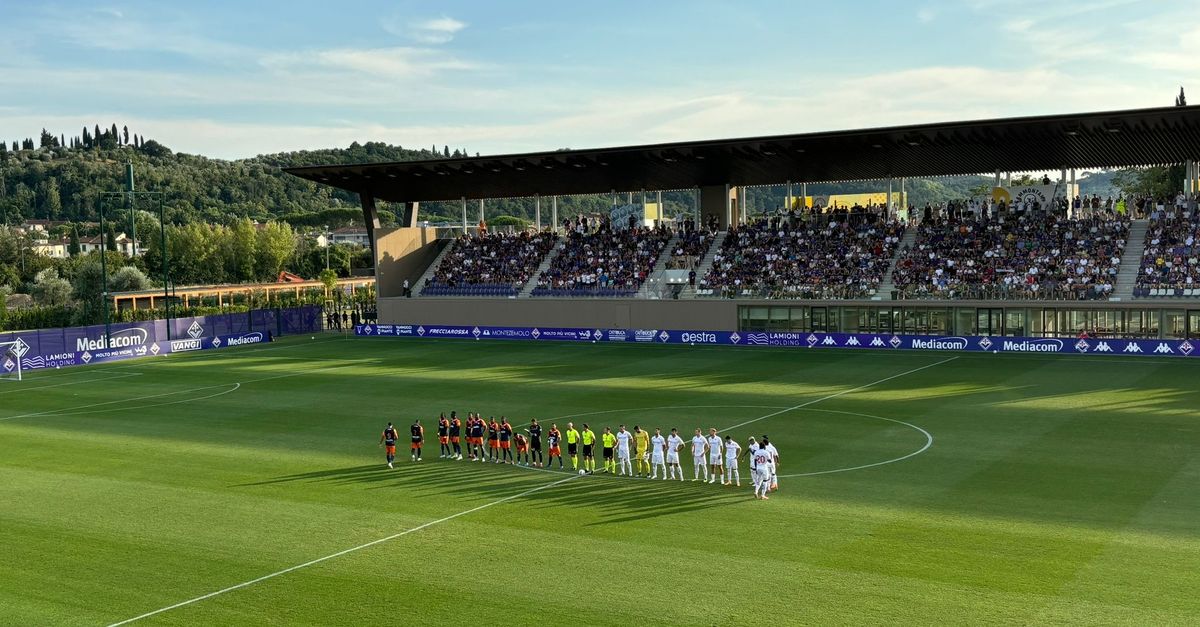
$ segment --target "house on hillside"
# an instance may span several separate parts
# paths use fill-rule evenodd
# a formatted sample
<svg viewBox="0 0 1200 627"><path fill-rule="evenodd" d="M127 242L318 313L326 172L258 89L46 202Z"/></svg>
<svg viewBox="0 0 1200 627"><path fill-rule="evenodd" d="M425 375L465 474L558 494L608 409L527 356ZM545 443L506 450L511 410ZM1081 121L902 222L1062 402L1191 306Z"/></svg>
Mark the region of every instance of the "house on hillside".
<svg viewBox="0 0 1200 627"><path fill-rule="evenodd" d="M330 240L331 244L353 244L365 247L371 245L366 228L344 227L333 231Z"/></svg>
<svg viewBox="0 0 1200 627"><path fill-rule="evenodd" d="M69 240L43 240L34 241L31 246L31 250L35 253L48 257L58 259L64 259L68 257Z"/></svg>
<svg viewBox="0 0 1200 627"><path fill-rule="evenodd" d="M135 248L135 241L129 238L122 232L116 233L116 240L117 250L128 257L134 256ZM99 235L93 237L81 238L80 243L81 253L86 254L101 249L104 239L104 235ZM139 257L144 252L142 242L137 242L136 248L136 252Z"/></svg>

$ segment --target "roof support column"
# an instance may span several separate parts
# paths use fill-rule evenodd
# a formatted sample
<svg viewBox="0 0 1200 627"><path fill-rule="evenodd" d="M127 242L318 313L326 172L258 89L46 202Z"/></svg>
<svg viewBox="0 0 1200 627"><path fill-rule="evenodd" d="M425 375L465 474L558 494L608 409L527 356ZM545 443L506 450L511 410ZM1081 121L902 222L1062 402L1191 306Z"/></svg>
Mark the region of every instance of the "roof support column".
<svg viewBox="0 0 1200 627"><path fill-rule="evenodd" d="M463 233L467 235L468 227L467 202L465 196L460 199L461 201L462 223Z"/></svg>
<svg viewBox="0 0 1200 627"><path fill-rule="evenodd" d="M735 224L733 214L733 203L730 184L724 184L724 195L725 215L724 226L728 228Z"/></svg>
<svg viewBox="0 0 1200 627"><path fill-rule="evenodd" d="M371 247L372 253L372 260L375 261L376 248L375 233L381 226L374 197L370 191L363 191L359 193L361 206L367 233L367 237Z"/></svg>
<svg viewBox="0 0 1200 627"><path fill-rule="evenodd" d="M412 228L417 226L417 220L419 209L419 202L413 201L411 202L405 202L402 219L402 226Z"/></svg>
<svg viewBox="0 0 1200 627"><path fill-rule="evenodd" d="M1001 187L1001 172L997 169L995 172L993 183L993 187Z"/></svg>
<svg viewBox="0 0 1200 627"><path fill-rule="evenodd" d="M907 220L908 212L908 206L906 186L907 177L901 177L900 182L900 194L898 206L898 214L903 217L904 220Z"/></svg>
<svg viewBox="0 0 1200 627"><path fill-rule="evenodd" d="M801 198L802 202L801 203L802 207L807 208L808 199L807 190L807 183L801 183Z"/></svg>
<svg viewBox="0 0 1200 627"><path fill-rule="evenodd" d="M552 196L552 206L551 204L552 212L552 228L553 232L557 233L560 225L558 219L558 196Z"/></svg>
<svg viewBox="0 0 1200 627"><path fill-rule="evenodd" d="M785 210L789 211L792 209L793 201L792 199L793 191L792 183L789 179L786 183L786 193Z"/></svg>
<svg viewBox="0 0 1200 627"><path fill-rule="evenodd" d="M1077 188L1076 175L1076 171L1073 167L1070 171L1070 185L1071 193L1074 194ZM1068 217L1076 217L1074 214L1074 208L1073 197L1069 202L1069 209L1067 213Z"/></svg>
<svg viewBox="0 0 1200 627"><path fill-rule="evenodd" d="M540 232L542 230L541 215L541 208L540 195L535 195L535 222L536 230Z"/></svg>
<svg viewBox="0 0 1200 627"><path fill-rule="evenodd" d="M482 197L479 201L479 225L482 227L485 223L484 199Z"/></svg>
<svg viewBox="0 0 1200 627"><path fill-rule="evenodd" d="M895 209L893 201L893 189L894 177L889 177L888 180L887 199L886 203L887 211L887 218L892 219L895 214Z"/></svg>

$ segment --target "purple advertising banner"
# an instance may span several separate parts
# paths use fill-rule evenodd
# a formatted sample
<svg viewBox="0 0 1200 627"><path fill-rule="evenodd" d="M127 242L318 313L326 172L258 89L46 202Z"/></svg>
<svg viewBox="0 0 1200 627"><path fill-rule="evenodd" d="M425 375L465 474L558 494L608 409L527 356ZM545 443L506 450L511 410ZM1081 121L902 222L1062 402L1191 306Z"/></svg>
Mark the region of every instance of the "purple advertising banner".
<svg viewBox="0 0 1200 627"><path fill-rule="evenodd" d="M166 320L111 324L107 337L103 325L0 334L0 343L13 342L10 353L20 359L22 370L75 366L134 358L243 345L268 341L273 335L314 332L321 329L321 310L317 305L277 310L259 310L243 313L172 319L170 335ZM0 357L0 370L10 372L16 368L10 357Z"/></svg>
<svg viewBox="0 0 1200 627"><path fill-rule="evenodd" d="M676 330L508 327L436 325L369 325L355 326L355 334L359 336L442 338L489 340L565 341L586 342L634 342L667 344L859 349L928 351L932 352L957 351L1008 353L1081 354L1187 357L1199 356L1198 345L1188 340L1164 340L1089 338L1085 339L971 336L944 336L799 332L755 332Z"/></svg>

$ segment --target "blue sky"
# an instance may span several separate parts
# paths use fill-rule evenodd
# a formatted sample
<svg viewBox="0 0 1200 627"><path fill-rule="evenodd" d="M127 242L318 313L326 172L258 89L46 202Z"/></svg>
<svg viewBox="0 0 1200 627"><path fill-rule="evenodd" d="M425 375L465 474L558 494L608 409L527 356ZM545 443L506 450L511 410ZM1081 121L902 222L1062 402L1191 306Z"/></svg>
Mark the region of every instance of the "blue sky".
<svg viewBox="0 0 1200 627"><path fill-rule="evenodd" d="M795 132L934 121L1169 105L1181 84L1195 89L1192 100L1200 104L1200 10L1190 1L960 0L949 2L808 2L644 1L570 2L366 1L38 2L0 0L5 39L0 57L0 139L35 136L42 127L73 135L84 125L122 123L177 150L226 158L374 140L414 147L449 144L485 154Z"/></svg>

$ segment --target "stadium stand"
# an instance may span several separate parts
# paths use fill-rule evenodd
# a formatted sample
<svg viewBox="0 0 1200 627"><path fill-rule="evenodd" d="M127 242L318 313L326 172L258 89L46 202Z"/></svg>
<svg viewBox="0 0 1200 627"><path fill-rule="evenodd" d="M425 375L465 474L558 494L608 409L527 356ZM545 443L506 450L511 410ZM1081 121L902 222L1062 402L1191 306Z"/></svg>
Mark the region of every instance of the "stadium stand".
<svg viewBox="0 0 1200 627"><path fill-rule="evenodd" d="M529 280L541 261L556 243L558 237L548 232L539 233L521 232L516 234L492 233L459 236L421 292L421 296L516 296L521 287Z"/></svg>
<svg viewBox="0 0 1200 627"><path fill-rule="evenodd" d="M557 296L580 297L597 296L612 297L633 296L650 274L672 235L670 230L662 227L650 229L639 227L615 231L605 219L594 231L573 230L560 245L560 250L547 269L540 274L530 296Z"/></svg>
<svg viewBox="0 0 1200 627"><path fill-rule="evenodd" d="M716 231L707 228L701 229L695 229L693 221L689 220L685 226L679 230L677 240L670 252L670 256L665 268L675 270L695 270L711 246L717 235Z"/></svg>
<svg viewBox="0 0 1200 627"><path fill-rule="evenodd" d="M1129 220L1109 213L1078 219L1067 219L1039 212L988 217L937 218L919 226L914 247L902 251L893 274L893 281L901 298L914 299L956 298L1093 300L1107 298L1113 290L1130 227Z"/></svg>
<svg viewBox="0 0 1200 627"><path fill-rule="evenodd" d="M879 284L904 233L904 225L896 221L886 222L875 213L837 213L817 215L807 222L792 218L763 219L730 230L710 269L701 281L696 293L699 297L831 298L856 298L871 295Z"/></svg>
<svg viewBox="0 0 1200 627"><path fill-rule="evenodd" d="M1200 247L1196 244L1200 236L1200 219L1164 214L1156 214L1156 218L1151 220L1146 235L1146 239L1134 295L1138 297L1185 297L1200 295Z"/></svg>

